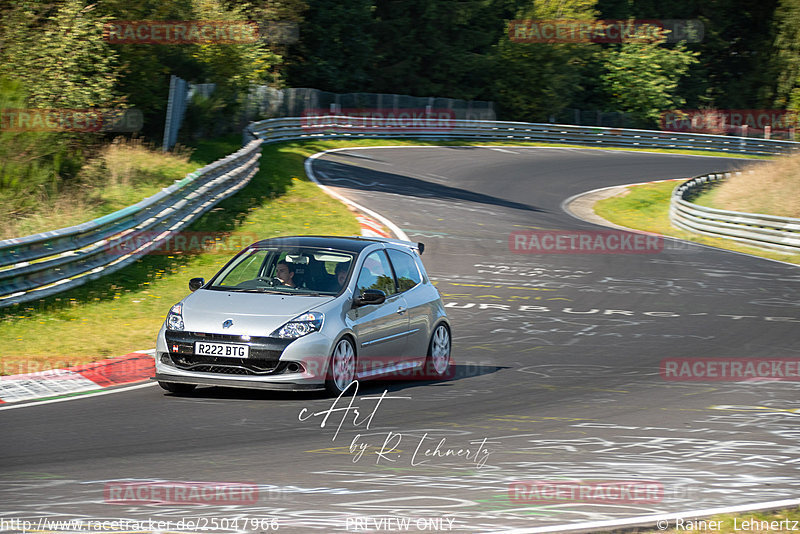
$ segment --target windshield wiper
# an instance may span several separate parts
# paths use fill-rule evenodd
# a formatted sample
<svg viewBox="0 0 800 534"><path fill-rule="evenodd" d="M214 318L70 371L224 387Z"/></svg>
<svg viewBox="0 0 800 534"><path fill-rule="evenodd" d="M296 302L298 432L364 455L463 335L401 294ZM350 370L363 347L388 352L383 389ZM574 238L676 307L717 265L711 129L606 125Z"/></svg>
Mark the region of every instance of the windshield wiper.
<svg viewBox="0 0 800 534"><path fill-rule="evenodd" d="M249 289L247 288L241 288L233 286L227 287L229 286L208 286L210 287L204 289L221 291L244 292L249 291Z"/></svg>
<svg viewBox="0 0 800 534"><path fill-rule="evenodd" d="M298 293L291 292L277 289L270 287L264 287L262 288L253 288L254 291L261 292L266 292L285 295L297 295Z"/></svg>

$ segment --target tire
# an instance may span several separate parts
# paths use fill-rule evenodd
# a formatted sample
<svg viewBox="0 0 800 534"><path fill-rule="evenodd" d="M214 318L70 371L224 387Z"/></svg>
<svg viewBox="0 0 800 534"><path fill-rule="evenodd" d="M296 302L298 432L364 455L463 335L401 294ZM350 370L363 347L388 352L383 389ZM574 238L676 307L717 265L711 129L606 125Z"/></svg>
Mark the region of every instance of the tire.
<svg viewBox="0 0 800 534"><path fill-rule="evenodd" d="M329 363L326 377L325 388L328 393L333 396L338 396L344 391L355 378L356 360L355 350L352 341L347 336L338 341L332 352Z"/></svg>
<svg viewBox="0 0 800 534"><path fill-rule="evenodd" d="M426 378L431 379L438 379L444 377L450 366L451 338L449 329L444 323L440 323L435 329L430 340L427 356L424 367Z"/></svg>
<svg viewBox="0 0 800 534"><path fill-rule="evenodd" d="M184 395L189 393L193 391L196 387L196 385L192 384L175 383L169 382L165 382L159 381L158 383L161 388L167 391L176 395Z"/></svg>

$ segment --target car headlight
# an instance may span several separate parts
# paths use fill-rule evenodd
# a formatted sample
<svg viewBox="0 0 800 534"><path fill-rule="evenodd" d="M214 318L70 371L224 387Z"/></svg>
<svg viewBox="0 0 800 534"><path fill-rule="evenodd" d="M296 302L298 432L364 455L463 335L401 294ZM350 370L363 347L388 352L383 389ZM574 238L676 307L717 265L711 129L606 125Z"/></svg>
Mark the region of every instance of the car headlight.
<svg viewBox="0 0 800 534"><path fill-rule="evenodd" d="M166 320L166 326L168 330L184 330L184 324L182 314L182 303L178 303L171 308Z"/></svg>
<svg viewBox="0 0 800 534"><path fill-rule="evenodd" d="M269 337L276 337L286 339L295 339L320 330L323 323L324 315L319 312L307 312L291 320L273 332Z"/></svg>

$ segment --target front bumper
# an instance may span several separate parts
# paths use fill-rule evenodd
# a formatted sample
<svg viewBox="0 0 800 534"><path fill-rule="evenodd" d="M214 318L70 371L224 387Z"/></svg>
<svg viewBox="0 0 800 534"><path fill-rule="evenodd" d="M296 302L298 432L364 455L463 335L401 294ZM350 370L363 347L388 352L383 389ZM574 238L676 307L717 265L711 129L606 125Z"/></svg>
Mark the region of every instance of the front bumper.
<svg viewBox="0 0 800 534"><path fill-rule="evenodd" d="M247 380L239 379L235 380L206 376L173 375L164 373L157 373L151 380L162 382L189 384L208 386L237 387L252 389L288 391L310 391L319 390L324 388L323 384L283 383L270 382L259 380Z"/></svg>
<svg viewBox="0 0 800 534"><path fill-rule="evenodd" d="M327 365L333 341L318 332L293 340L254 336L245 340L239 335L166 330L162 327L157 339L155 359L156 375L154 379L162 382L294 391L324 388ZM244 344L250 347L248 358L237 358L214 356L202 356L194 353L195 341Z"/></svg>

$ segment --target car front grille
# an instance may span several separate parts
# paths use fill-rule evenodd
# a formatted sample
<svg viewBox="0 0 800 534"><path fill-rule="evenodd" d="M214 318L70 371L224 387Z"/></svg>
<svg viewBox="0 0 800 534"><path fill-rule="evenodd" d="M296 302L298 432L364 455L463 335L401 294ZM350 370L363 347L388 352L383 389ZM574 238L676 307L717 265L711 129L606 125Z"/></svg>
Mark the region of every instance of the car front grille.
<svg viewBox="0 0 800 534"><path fill-rule="evenodd" d="M286 365L279 360L284 349L292 340L288 340L265 337L254 337L245 343L239 336L178 331L166 331L165 335L169 357L173 365L179 369L209 373L235 375L264 375L281 373ZM194 345L195 341L211 341L215 342L244 344L249 346L250 358L240 358L200 355L194 354Z"/></svg>
<svg viewBox="0 0 800 534"><path fill-rule="evenodd" d="M260 375L271 374L280 368L280 362L277 360L264 360L248 358L234 358L211 356L172 354L171 359L173 364L180 369L202 372L226 374L245 375Z"/></svg>

